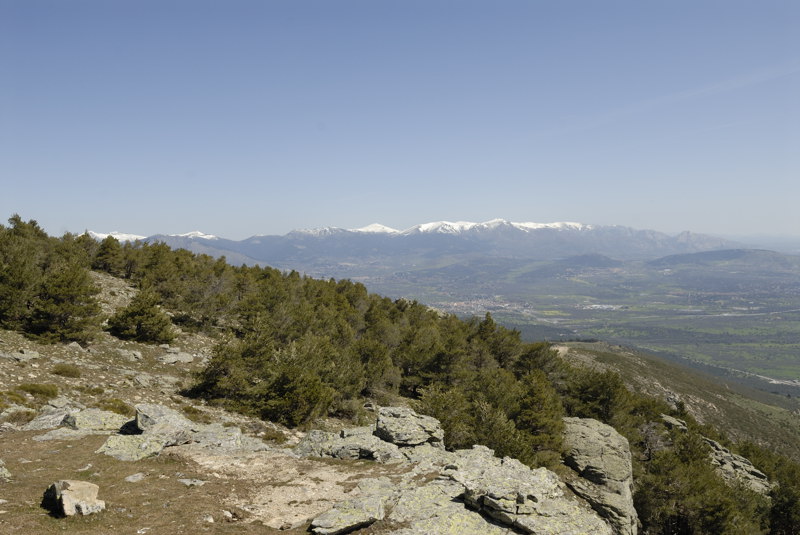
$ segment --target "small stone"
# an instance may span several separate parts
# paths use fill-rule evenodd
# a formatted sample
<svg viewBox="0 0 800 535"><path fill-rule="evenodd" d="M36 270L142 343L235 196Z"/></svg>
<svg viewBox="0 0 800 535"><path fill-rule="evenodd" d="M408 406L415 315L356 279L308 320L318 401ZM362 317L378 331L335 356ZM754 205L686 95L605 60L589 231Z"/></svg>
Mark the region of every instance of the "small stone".
<svg viewBox="0 0 800 535"><path fill-rule="evenodd" d="M204 522L209 523L213 523L215 522L213 517L212 515L208 515L203 518Z"/></svg>
<svg viewBox="0 0 800 535"><path fill-rule="evenodd" d="M196 479L178 479L177 481L188 487L198 487L203 485L207 483L207 481L200 480Z"/></svg>
<svg viewBox="0 0 800 535"><path fill-rule="evenodd" d="M140 473L133 474L124 478L125 481L128 482L133 483L141 481L146 477L145 474L140 472Z"/></svg>

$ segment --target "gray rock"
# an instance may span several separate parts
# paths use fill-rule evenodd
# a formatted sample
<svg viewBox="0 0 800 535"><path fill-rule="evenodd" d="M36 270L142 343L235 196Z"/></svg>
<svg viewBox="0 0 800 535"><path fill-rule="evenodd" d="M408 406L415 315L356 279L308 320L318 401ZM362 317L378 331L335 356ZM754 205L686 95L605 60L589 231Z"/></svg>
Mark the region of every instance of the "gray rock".
<svg viewBox="0 0 800 535"><path fill-rule="evenodd" d="M108 434L107 431L88 430L88 429L77 430L66 427L61 427L59 428L53 429L44 434L33 437L33 440L39 442L53 440L79 440L91 435Z"/></svg>
<svg viewBox="0 0 800 535"><path fill-rule="evenodd" d="M143 480L147 476L143 473L139 472L140 473L133 474L124 478L125 482L135 483Z"/></svg>
<svg viewBox="0 0 800 535"><path fill-rule="evenodd" d="M663 422L668 428L673 429L677 429L681 431L689 431L685 421L665 414L661 414L661 418Z"/></svg>
<svg viewBox="0 0 800 535"><path fill-rule="evenodd" d="M612 427L593 419L565 418L564 440L566 448L565 463L576 472L579 478L568 481L568 485L578 495L586 500L614 528L614 532L621 535L636 535L638 518L632 499L633 483L631 455L627 439L621 435Z"/></svg>
<svg viewBox="0 0 800 535"><path fill-rule="evenodd" d="M187 418L175 410L165 406L156 404L139 404L135 406L136 412L135 424L140 431L145 432L159 430L167 428L182 429L191 429L194 424Z"/></svg>
<svg viewBox="0 0 800 535"><path fill-rule="evenodd" d="M136 417L133 427L142 434L112 435L96 452L106 454L121 460L132 461L159 454L164 448L183 444L196 443L200 446L233 450L261 451L269 447L259 439L244 436L238 427L226 427L220 424L205 425L194 423L173 409L158 404L138 404L136 408Z"/></svg>
<svg viewBox="0 0 800 535"><path fill-rule="evenodd" d="M117 349L117 353L128 360L133 362L142 360L143 356L140 351L123 349L122 348Z"/></svg>
<svg viewBox="0 0 800 535"><path fill-rule="evenodd" d="M337 503L332 509L313 519L311 525L311 531L323 535L337 535L349 532L370 525L378 520L382 520L385 515L383 501L378 497L368 497L364 498L357 498Z"/></svg>
<svg viewBox="0 0 800 535"><path fill-rule="evenodd" d="M470 534L493 535L510 535L516 532L507 527L498 524L467 508L460 498L464 491L463 486L453 481L437 480L423 486L404 489L388 517L389 522L400 524L403 528L393 531L393 535L447 535Z"/></svg>
<svg viewBox="0 0 800 535"><path fill-rule="evenodd" d="M97 499L99 489L98 485L84 481L70 480L60 480L50 485L45 492L42 505L58 515L68 516L93 514L105 510L105 502Z"/></svg>
<svg viewBox="0 0 800 535"><path fill-rule="evenodd" d="M458 451L455 463L447 467L445 471L453 481L460 483L464 489L463 499L465 503L501 523L526 533L556 535L601 534L610 535L613 531L594 511L584 504L565 498L565 487L554 473L544 468L531 469L515 459L507 458L501 459L495 458L491 449L476 445L472 450Z"/></svg>
<svg viewBox="0 0 800 535"><path fill-rule="evenodd" d="M76 412L67 409L45 406L35 418L20 428L25 431L34 431L54 429L60 426L66 417L70 415L71 412Z"/></svg>
<svg viewBox="0 0 800 535"><path fill-rule="evenodd" d="M710 456L712 464L719 475L730 485L735 485L741 483L751 490L763 495L768 495L774 486L768 479L767 475L758 469L745 457L735 454L714 440L704 437L705 442L710 446L711 450Z"/></svg>
<svg viewBox="0 0 800 535"><path fill-rule="evenodd" d="M70 428L78 430L117 431L129 421L129 418L119 414L94 408L90 408L78 412L69 414L64 418L62 424Z"/></svg>
<svg viewBox="0 0 800 535"><path fill-rule="evenodd" d="M111 435L106 442L95 452L108 455L122 461L135 461L159 454L167 445L164 437L156 435L152 436L143 434L141 435Z"/></svg>
<svg viewBox="0 0 800 535"><path fill-rule="evenodd" d="M27 362L36 359L40 358L40 354L36 351L21 349L19 351L12 353L0 353L0 358L4 358L15 361L20 362Z"/></svg>
<svg viewBox="0 0 800 535"><path fill-rule="evenodd" d="M176 480L187 487L197 487L202 486L208 482L206 481L205 481L197 479L190 479L184 478Z"/></svg>
<svg viewBox="0 0 800 535"><path fill-rule="evenodd" d="M4 460L0 459L0 480L7 481L11 479L11 474L5 466L3 461Z"/></svg>
<svg viewBox="0 0 800 535"><path fill-rule="evenodd" d="M329 457L341 459L367 459L382 462L389 462L393 460L400 460L404 458L396 445L385 442L370 433L373 428L368 427L364 428L348 429L336 433L315 430L308 433L294 449L295 454L305 457Z"/></svg>
<svg viewBox="0 0 800 535"><path fill-rule="evenodd" d="M190 363L194 361L193 355L183 352L169 353L163 355L157 359L158 361L166 364L185 363Z"/></svg>
<svg viewBox="0 0 800 535"><path fill-rule="evenodd" d="M135 375L133 378L133 382L137 385L146 388L151 386L152 376L145 373Z"/></svg>
<svg viewBox="0 0 800 535"><path fill-rule="evenodd" d="M409 408L395 407L383 407L379 410L376 424L375 435L385 441L401 447L408 446L416 446L427 442L436 447L443 447L443 441L444 433L438 420L429 416L419 415Z"/></svg>

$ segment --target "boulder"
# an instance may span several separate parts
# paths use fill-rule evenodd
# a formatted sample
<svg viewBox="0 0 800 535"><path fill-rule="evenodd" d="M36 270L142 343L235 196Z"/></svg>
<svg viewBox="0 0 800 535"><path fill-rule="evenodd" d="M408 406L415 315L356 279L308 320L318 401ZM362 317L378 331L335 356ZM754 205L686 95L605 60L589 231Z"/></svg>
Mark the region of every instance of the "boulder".
<svg viewBox="0 0 800 535"><path fill-rule="evenodd" d="M130 418L110 411L106 411L94 408L90 408L78 412L69 414L64 417L62 424L65 426L75 430L115 431L117 431L130 420Z"/></svg>
<svg viewBox="0 0 800 535"><path fill-rule="evenodd" d="M98 485L84 481L70 480L60 480L50 485L44 494L42 505L56 515L61 516L87 515L99 512L105 509L105 502L97 499L99 489Z"/></svg>
<svg viewBox="0 0 800 535"><path fill-rule="evenodd" d="M415 446L428 443L435 447L444 448L443 441L444 433L438 420L432 417L418 414L409 408L397 407L383 407L379 410L374 434L383 440L401 447Z"/></svg>
<svg viewBox="0 0 800 535"><path fill-rule="evenodd" d="M586 500L602 517L608 520L615 533L622 535L636 535L638 519L632 498L633 484L631 454L627 439L621 435L612 427L593 419L573 418L565 418L564 442L566 447L565 464L574 470L579 477L569 481L568 484L575 493Z"/></svg>
<svg viewBox="0 0 800 535"><path fill-rule="evenodd" d="M167 445L165 437L157 435L111 435L106 442L95 452L105 454L122 461L135 461L159 454Z"/></svg>
<svg viewBox="0 0 800 535"><path fill-rule="evenodd" d="M135 424L138 429L142 432L153 432L172 429L175 430L187 430L192 428L195 424L177 411L166 406L155 404L139 404L135 406L136 411Z"/></svg>
<svg viewBox="0 0 800 535"><path fill-rule="evenodd" d="M193 362L194 358L191 354L183 352L176 352L172 353L168 352L167 354L163 355L157 359L158 361L166 364L185 363L189 363Z"/></svg>
<svg viewBox="0 0 800 535"><path fill-rule="evenodd" d="M337 535L349 532L369 525L378 520L382 520L385 514L383 500L378 497L365 497L352 499L337 503L332 509L314 518L311 524L311 531L323 535Z"/></svg>

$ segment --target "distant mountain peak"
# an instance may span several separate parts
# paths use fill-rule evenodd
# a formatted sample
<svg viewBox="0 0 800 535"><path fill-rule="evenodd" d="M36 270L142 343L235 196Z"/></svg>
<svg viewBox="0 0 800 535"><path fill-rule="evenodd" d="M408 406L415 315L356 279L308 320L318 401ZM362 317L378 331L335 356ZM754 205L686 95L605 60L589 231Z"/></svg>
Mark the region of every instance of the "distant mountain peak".
<svg viewBox="0 0 800 535"><path fill-rule="evenodd" d="M393 228L383 225L379 223L375 223L356 229L352 229L353 232L372 233L381 233L392 234L400 232Z"/></svg>
<svg viewBox="0 0 800 535"><path fill-rule="evenodd" d="M101 241L110 236L116 239L121 242L133 242L138 240L142 240L146 239L146 236L143 236L115 231L108 233L101 233L90 230L86 232L94 239Z"/></svg>
<svg viewBox="0 0 800 535"><path fill-rule="evenodd" d="M426 223L414 226L403 231L402 234L406 235L422 233L457 234L472 231L480 231L495 230L501 228L506 228L520 230L526 232L545 229L560 230L591 230L592 226L574 222L537 223L533 222L513 222L499 218L480 223L464 221L451 222L447 221L441 221Z"/></svg>
<svg viewBox="0 0 800 535"><path fill-rule="evenodd" d="M181 234L174 234L169 236L180 237L193 238L211 240L215 240L220 239L214 235L206 234L200 231L192 231L187 233Z"/></svg>

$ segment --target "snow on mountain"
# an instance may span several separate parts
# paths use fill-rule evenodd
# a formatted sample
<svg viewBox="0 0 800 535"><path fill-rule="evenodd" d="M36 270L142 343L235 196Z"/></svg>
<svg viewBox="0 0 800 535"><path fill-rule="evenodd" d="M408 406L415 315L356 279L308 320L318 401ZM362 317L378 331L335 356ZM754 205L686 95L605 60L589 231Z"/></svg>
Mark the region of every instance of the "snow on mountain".
<svg viewBox="0 0 800 535"><path fill-rule="evenodd" d="M182 237L202 239L211 240L215 240L219 239L217 236L206 234L200 231L193 231L188 233L180 234L174 234L169 236Z"/></svg>
<svg viewBox="0 0 800 535"><path fill-rule="evenodd" d="M494 219L489 221L478 223L462 221L455 222L443 221L433 222L417 225L405 230L400 234L407 235L425 233L458 234L470 231L486 231L493 230L504 227L512 228L526 232L543 229L564 230L588 230L592 228L591 226L573 222L538 223L528 222L518 223L512 222L502 219Z"/></svg>
<svg viewBox="0 0 800 535"><path fill-rule="evenodd" d="M288 233L287 236L296 235L305 235L317 237L321 237L328 236L345 232L349 232L348 230L336 227L324 227L322 228L296 229Z"/></svg>
<svg viewBox="0 0 800 535"><path fill-rule="evenodd" d="M391 234L398 233L399 231L390 227L378 223L374 223L367 226L361 228L355 229L351 229L352 232L370 233L374 233L376 234L380 233Z"/></svg>
<svg viewBox="0 0 800 535"><path fill-rule="evenodd" d="M101 241L110 236L115 238L121 242L133 242L139 240L144 240L147 236L142 236L114 231L110 233L99 233L91 230L86 232L94 239Z"/></svg>

